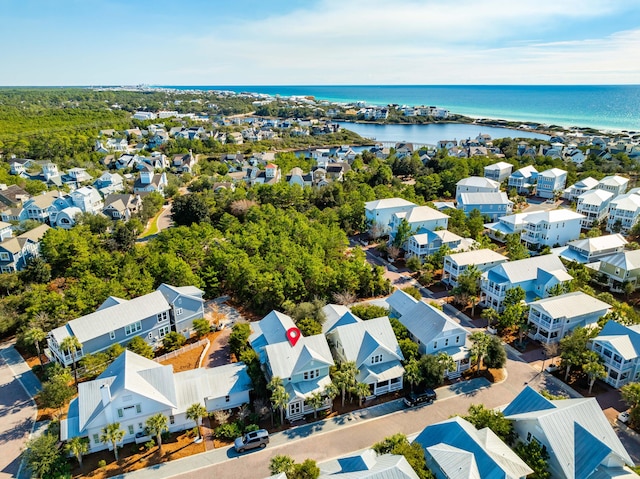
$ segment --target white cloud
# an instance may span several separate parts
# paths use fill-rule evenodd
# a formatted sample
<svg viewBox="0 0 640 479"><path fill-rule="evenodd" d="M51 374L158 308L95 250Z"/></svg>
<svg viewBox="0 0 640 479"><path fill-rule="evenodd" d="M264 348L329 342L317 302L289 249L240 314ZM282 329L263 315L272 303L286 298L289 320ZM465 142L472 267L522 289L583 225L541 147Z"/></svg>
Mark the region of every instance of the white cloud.
<svg viewBox="0 0 640 479"><path fill-rule="evenodd" d="M354 0L324 0L309 10L300 10L254 22L243 22L223 27L213 34L183 36L179 42L200 60L196 66L164 72L168 78L164 83L215 84L352 84L525 83L563 83L640 82L639 68L633 62L633 50L640 50L638 31L622 32L608 37L560 42L546 42L540 39L553 38L559 26L570 27L577 19L596 19L632 5L632 2L614 2L595 0L538 0L534 8L527 2L514 2L507 0L412 1Z"/></svg>

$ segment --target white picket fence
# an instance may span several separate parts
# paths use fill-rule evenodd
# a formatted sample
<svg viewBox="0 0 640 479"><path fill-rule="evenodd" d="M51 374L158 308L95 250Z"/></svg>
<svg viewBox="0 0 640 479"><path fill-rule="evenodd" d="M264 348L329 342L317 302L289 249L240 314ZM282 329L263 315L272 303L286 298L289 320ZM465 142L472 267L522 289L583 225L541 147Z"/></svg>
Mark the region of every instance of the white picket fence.
<svg viewBox="0 0 640 479"><path fill-rule="evenodd" d="M209 346L209 338L204 339L181 348L175 351L170 352L158 357L152 359L156 362L161 362L171 358L173 358L181 354L189 351L198 347L205 345Z"/></svg>

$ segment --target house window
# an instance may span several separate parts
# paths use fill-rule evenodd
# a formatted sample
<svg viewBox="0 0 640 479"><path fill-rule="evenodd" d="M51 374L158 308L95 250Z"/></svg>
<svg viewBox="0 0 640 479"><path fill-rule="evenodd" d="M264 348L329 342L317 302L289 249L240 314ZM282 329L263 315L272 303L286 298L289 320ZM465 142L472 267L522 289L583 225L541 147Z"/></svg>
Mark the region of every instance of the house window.
<svg viewBox="0 0 640 479"><path fill-rule="evenodd" d="M527 441L530 442L531 440L532 435L531 432L528 432L527 435Z"/></svg>
<svg viewBox="0 0 640 479"><path fill-rule="evenodd" d="M170 424L174 424L175 422L175 418L172 414L171 416L170 414L169 419Z"/></svg>
<svg viewBox="0 0 640 479"><path fill-rule="evenodd" d="M141 322L137 320L137 322L125 326L125 334L128 336L133 334L141 330L142 328Z"/></svg>
<svg viewBox="0 0 640 479"><path fill-rule="evenodd" d="M445 347L448 346L449 342L449 339L447 338L445 338L445 343L444 345Z"/></svg>
<svg viewBox="0 0 640 479"><path fill-rule="evenodd" d="M371 361L372 364L374 364L382 362L383 358L383 355L381 354L377 354L379 355L372 356Z"/></svg>
<svg viewBox="0 0 640 479"><path fill-rule="evenodd" d="M181 308L176 308L176 315L182 315L183 311L183 309Z"/></svg>
<svg viewBox="0 0 640 479"><path fill-rule="evenodd" d="M225 402L230 402L230 397L231 396L227 395L225 397Z"/></svg>
<svg viewBox="0 0 640 479"><path fill-rule="evenodd" d="M319 370L315 369L317 370L304 371L303 376L304 380L307 380L317 378L319 375Z"/></svg>
<svg viewBox="0 0 640 479"><path fill-rule="evenodd" d="M460 336L456 336L456 344L458 344L460 340Z"/></svg>
<svg viewBox="0 0 640 479"><path fill-rule="evenodd" d="M4 252L3 252L1 253L0 254L0 260L8 261L10 258L8 253Z"/></svg>
<svg viewBox="0 0 640 479"><path fill-rule="evenodd" d="M136 408L136 413L141 413L141 406L142 405L138 404L134 407Z"/></svg>
<svg viewBox="0 0 640 479"><path fill-rule="evenodd" d="M115 331L111 331L109 334L110 339L113 340L115 339Z"/></svg>
<svg viewBox="0 0 640 479"><path fill-rule="evenodd" d="M143 423L138 423L138 427L141 431L143 428Z"/></svg>
<svg viewBox="0 0 640 479"><path fill-rule="evenodd" d="M132 425L128 425L128 431L130 435L133 435L134 433L134 426Z"/></svg>
<svg viewBox="0 0 640 479"><path fill-rule="evenodd" d="M161 338L163 337L170 332L170 327L169 325L161 327L158 331L159 331L159 335Z"/></svg>
<svg viewBox="0 0 640 479"><path fill-rule="evenodd" d="M437 341L434 341L433 345L433 349L437 349L437 345L438 345Z"/></svg>
<svg viewBox="0 0 640 479"><path fill-rule="evenodd" d="M162 312L157 315L157 321L160 322L166 321L168 318L168 313L169 312L165 311L163 312Z"/></svg>
<svg viewBox="0 0 640 479"><path fill-rule="evenodd" d="M99 444L100 442L99 435L97 434L93 434L93 437L94 443Z"/></svg>
<svg viewBox="0 0 640 479"><path fill-rule="evenodd" d="M119 418L122 418L123 416L123 409L119 408L117 410L117 414Z"/></svg>

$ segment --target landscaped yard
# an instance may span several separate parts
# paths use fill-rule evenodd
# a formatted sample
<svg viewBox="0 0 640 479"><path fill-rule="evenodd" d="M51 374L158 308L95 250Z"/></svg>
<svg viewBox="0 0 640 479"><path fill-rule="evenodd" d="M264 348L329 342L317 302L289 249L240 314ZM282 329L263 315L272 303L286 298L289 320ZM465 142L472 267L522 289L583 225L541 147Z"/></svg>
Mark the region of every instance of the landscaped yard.
<svg viewBox="0 0 640 479"><path fill-rule="evenodd" d="M175 373L188 370L195 369L197 368L199 359L206 345L204 345L185 352L161 362L162 365L172 365Z"/></svg>
<svg viewBox="0 0 640 479"><path fill-rule="evenodd" d="M159 231L158 226L158 222L159 218L165 210L161 208L159 212L148 222L147 227L143 233L138 238L143 238L157 234Z"/></svg>
<svg viewBox="0 0 640 479"><path fill-rule="evenodd" d="M177 459L206 451L204 442L194 444L194 436L189 432L185 431L178 433L171 434L168 440L163 441L163 456L159 455L157 446L147 450L144 444L126 444L119 451L119 462L115 461L113 451L107 450L88 455L83 460L83 468L79 468L75 459L71 463L75 466L72 470L73 477L89 477L99 479L110 477L148 467L152 465ZM106 466L102 468L98 467L99 460L106 460Z"/></svg>

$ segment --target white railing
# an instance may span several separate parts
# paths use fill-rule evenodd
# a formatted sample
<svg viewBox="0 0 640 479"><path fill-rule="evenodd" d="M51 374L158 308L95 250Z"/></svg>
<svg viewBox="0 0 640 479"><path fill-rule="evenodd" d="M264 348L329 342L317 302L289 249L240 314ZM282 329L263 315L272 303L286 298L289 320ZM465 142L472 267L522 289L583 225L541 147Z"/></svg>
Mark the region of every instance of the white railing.
<svg viewBox="0 0 640 479"><path fill-rule="evenodd" d="M204 345L209 345L209 340L206 338L204 339L186 346L174 351L170 352L158 357L157 357L152 360L158 363L175 357L183 353L190 351L195 348L200 347Z"/></svg>

